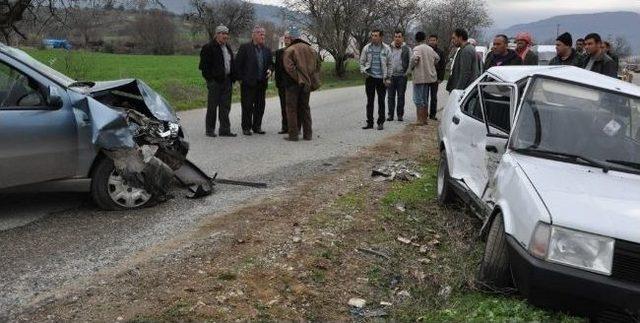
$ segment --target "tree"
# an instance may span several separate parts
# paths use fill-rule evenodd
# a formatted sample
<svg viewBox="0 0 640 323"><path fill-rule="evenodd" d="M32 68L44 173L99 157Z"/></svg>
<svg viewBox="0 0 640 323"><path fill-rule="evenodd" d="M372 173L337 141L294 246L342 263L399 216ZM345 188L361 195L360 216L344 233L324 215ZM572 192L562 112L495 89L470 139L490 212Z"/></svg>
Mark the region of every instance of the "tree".
<svg viewBox="0 0 640 323"><path fill-rule="evenodd" d="M324 50L330 54L335 60L335 72L338 77L344 77L346 73L346 63L349 56L349 52L352 42L352 35L354 31L353 22L355 18L361 13L363 0L286 0L286 6L292 13L288 19L303 27L310 41L318 45L319 48Z"/></svg>
<svg viewBox="0 0 640 323"><path fill-rule="evenodd" d="M489 15L486 0L434 0L425 4L422 22L422 28L425 32L439 35L440 43L440 48L449 49L449 40L454 30L458 28L463 28L469 32L470 37L475 37L479 35L481 28L492 26L492 21Z"/></svg>
<svg viewBox="0 0 640 323"><path fill-rule="evenodd" d="M357 15L351 18L352 22L352 27L351 35L356 43L359 51L361 51L370 40L370 34L373 29L383 29L382 22L383 15L385 14L385 3L389 0L361 0L359 5L360 9Z"/></svg>
<svg viewBox="0 0 640 323"><path fill-rule="evenodd" d="M171 16L167 12L159 10L150 10L139 14L131 24L132 35L136 45L140 47L144 53L149 53L157 55L169 55L175 52L177 36L177 29Z"/></svg>
<svg viewBox="0 0 640 323"><path fill-rule="evenodd" d="M618 36L613 39L608 41L611 43L611 48L613 52L621 58L630 57L633 53L633 51L630 44L626 38L622 36Z"/></svg>
<svg viewBox="0 0 640 323"><path fill-rule="evenodd" d="M242 0L220 0L212 2L207 2L204 0L190 0L194 11L188 14L188 19L193 21L206 31L212 40L215 35L215 28L219 25L224 25L228 27L231 35L236 36L240 35L250 29L255 21L255 9L253 4Z"/></svg>
<svg viewBox="0 0 640 323"><path fill-rule="evenodd" d="M256 25L263 27L265 30L266 39L265 40L265 45L273 50L278 49L281 35L282 37L285 31L285 27L281 25L276 24L270 21L259 21Z"/></svg>
<svg viewBox="0 0 640 323"><path fill-rule="evenodd" d="M381 24L385 33L393 37L393 33L397 30L403 31L405 34L409 32L411 28L422 14L421 5L419 0L404 0L388 1L389 0L383 2L383 14L381 18Z"/></svg>
<svg viewBox="0 0 640 323"><path fill-rule="evenodd" d="M14 35L26 40L27 36L21 29L26 25L44 25L53 19L57 18L57 12L59 8L64 6L63 0L18 0L14 1L2 0L0 3L0 32L5 43L12 44Z"/></svg>

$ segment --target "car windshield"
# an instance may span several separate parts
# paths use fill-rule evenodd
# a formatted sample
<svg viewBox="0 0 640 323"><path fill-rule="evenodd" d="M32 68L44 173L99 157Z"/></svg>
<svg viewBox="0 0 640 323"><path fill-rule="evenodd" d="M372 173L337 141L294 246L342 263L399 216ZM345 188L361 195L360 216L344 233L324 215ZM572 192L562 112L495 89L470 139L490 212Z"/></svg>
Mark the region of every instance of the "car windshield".
<svg viewBox="0 0 640 323"><path fill-rule="evenodd" d="M39 72L56 82L66 87L67 87L75 82L74 80L63 74L46 65L35 59L23 51L0 43L0 51L18 60L28 66Z"/></svg>
<svg viewBox="0 0 640 323"><path fill-rule="evenodd" d="M619 170L640 171L640 98L547 78L537 78L524 98L509 148L517 151L564 157L570 156L572 161L590 161L590 165L603 165Z"/></svg>

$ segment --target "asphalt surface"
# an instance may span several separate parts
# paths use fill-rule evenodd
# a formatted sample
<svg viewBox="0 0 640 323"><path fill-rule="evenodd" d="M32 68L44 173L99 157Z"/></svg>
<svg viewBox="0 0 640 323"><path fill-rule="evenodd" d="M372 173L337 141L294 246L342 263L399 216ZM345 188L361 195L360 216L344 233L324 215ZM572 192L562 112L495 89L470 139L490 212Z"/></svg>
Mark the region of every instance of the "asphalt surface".
<svg viewBox="0 0 640 323"><path fill-rule="evenodd" d="M276 133L280 130L280 108L278 98L268 99L263 125L266 135L243 136L239 134L237 138L209 138L204 136L204 110L196 110L180 113L181 122L192 146L188 158L210 174L218 173L220 178L264 182L269 185L268 190L224 185L219 185L215 194L199 200L186 199L183 191L175 191L176 198L152 208L126 212L105 212L97 209L86 194L17 194L0 196L0 321L14 316L35 300L50 297L57 291L91 276L96 272L116 266L136 253L195 229L203 218L215 216L245 204L280 192L291 183L319 173L329 171L342 160L385 137L401 131L408 123L415 121L415 108L411 102L411 89L407 91L407 110L404 122L385 122L385 130L363 130L365 111L364 87L354 87L313 93L311 101L314 133L313 141L289 142ZM234 103L231 115L232 131L240 132L240 106ZM446 97L441 88L440 106L445 103Z"/></svg>

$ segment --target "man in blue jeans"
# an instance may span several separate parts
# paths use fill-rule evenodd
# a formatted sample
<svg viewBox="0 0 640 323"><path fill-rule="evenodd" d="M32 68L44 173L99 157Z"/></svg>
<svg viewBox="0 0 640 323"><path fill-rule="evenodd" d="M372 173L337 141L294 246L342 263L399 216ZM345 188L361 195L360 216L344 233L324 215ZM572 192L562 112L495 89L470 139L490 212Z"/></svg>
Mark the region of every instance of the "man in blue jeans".
<svg viewBox="0 0 640 323"><path fill-rule="evenodd" d="M398 121L403 121L405 101L405 95L407 84L407 78L406 74L409 67L411 53L411 49L404 43L404 32L399 30L394 32L394 40L390 47L391 51L391 81L388 88L388 109L389 109L387 121L393 121L395 112L397 107L397 113ZM396 97L397 99L397 106L396 103Z"/></svg>
<svg viewBox="0 0 640 323"><path fill-rule="evenodd" d="M371 42L363 48L360 57L360 70L362 74L366 75L365 88L367 97L366 114L367 119L366 124L362 129L374 129L374 104L376 93L378 97L378 109L377 130L384 130L383 125L385 121L385 104L386 88L390 82L391 75L390 71L391 67L390 60L390 50L389 46L383 43L383 31L376 29L371 32Z"/></svg>

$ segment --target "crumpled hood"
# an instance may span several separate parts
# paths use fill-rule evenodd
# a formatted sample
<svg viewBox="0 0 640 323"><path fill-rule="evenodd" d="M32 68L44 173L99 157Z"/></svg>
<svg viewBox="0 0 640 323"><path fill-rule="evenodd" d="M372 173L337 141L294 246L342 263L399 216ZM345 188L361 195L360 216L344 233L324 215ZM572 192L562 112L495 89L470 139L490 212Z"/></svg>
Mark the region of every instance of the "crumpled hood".
<svg viewBox="0 0 640 323"><path fill-rule="evenodd" d="M159 120L170 122L177 122L177 118L175 111L167 101L163 97L142 81L137 79L121 79L123 80L103 81L95 82L94 86L87 90L86 94L90 95L97 98L103 94L109 92L116 94L122 94L131 96L136 99L142 100L150 113Z"/></svg>
<svg viewBox="0 0 640 323"><path fill-rule="evenodd" d="M522 168L540 195L550 214L553 224L592 233L633 242L640 243L640 175L611 171L605 174L601 169L592 167L517 154L512 154Z"/></svg>

